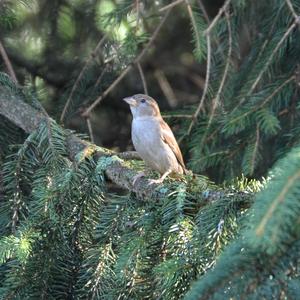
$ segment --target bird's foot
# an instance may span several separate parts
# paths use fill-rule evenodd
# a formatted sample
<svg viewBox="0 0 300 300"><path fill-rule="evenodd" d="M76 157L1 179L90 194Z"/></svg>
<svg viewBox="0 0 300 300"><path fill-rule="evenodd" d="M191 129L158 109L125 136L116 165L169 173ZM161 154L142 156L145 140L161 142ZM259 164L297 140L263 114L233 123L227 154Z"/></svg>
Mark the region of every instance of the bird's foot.
<svg viewBox="0 0 300 300"><path fill-rule="evenodd" d="M149 185L156 184L161 184L165 179L165 178L173 171L169 170L167 171L158 179L150 179L149 181Z"/></svg>
<svg viewBox="0 0 300 300"><path fill-rule="evenodd" d="M149 181L148 185L157 184L161 184L164 180L164 178L160 178L158 179L151 179L147 180Z"/></svg>
<svg viewBox="0 0 300 300"><path fill-rule="evenodd" d="M145 172L139 172L138 174L133 177L133 181L132 183L134 186L137 181L138 180L141 178L146 176Z"/></svg>

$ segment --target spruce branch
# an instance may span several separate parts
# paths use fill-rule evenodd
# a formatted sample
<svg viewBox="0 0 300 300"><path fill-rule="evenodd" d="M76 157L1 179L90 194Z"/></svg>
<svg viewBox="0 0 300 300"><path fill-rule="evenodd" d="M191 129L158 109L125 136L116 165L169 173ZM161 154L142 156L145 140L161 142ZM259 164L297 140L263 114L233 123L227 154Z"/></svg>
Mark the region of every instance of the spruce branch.
<svg viewBox="0 0 300 300"><path fill-rule="evenodd" d="M274 17L273 23L271 27L263 44L261 47L257 56L256 61L260 61L259 60L263 53L266 47L269 43L274 34L274 30L278 21L278 20L280 16L281 9L284 7L284 3L282 3L277 13L275 19Z"/></svg>
<svg viewBox="0 0 300 300"><path fill-rule="evenodd" d="M191 6L189 2L189 0L185 0L187 9L188 11L189 17L191 21L191 23L194 29L194 32L198 33L197 25L193 12ZM195 34L196 41L196 45L200 45L201 43L199 34Z"/></svg>
<svg viewBox="0 0 300 300"><path fill-rule="evenodd" d="M229 5L231 1L232 0L226 0L223 6L220 8L218 13L212 21L208 27L204 32L205 35L209 35L211 31L215 26L222 15L226 10Z"/></svg>
<svg viewBox="0 0 300 300"><path fill-rule="evenodd" d="M127 66L115 80L103 93L102 95L101 95L95 100L93 102L81 115L85 117L88 116L93 109L115 88L121 81L132 69L135 64L139 63L152 45L157 36L168 17L170 13L172 8L171 8L167 10L167 11L160 22L156 29L153 33L150 39L144 48L141 52L133 62L133 63Z"/></svg>
<svg viewBox="0 0 300 300"><path fill-rule="evenodd" d="M151 201L157 201L165 196L166 190L162 189L158 189L159 185L157 184L152 184L150 180L146 178L142 178L133 184L133 178L137 175L137 171L127 165L128 164L120 159L112 158L118 156L124 159L139 158L139 156L134 152L116 153L110 150L104 148L100 148L86 141L82 140L70 132L65 134L66 136L66 147L69 158L73 161L78 153L87 153L94 152L96 158L105 157L112 157L105 170L106 177L118 186L134 193L143 201L147 201L147 199L151 199ZM42 122L54 122L53 120L48 118L44 113L39 112L29 105L17 97L7 98L0 96L0 114L19 127L23 129L26 133L30 133L37 129ZM225 193L217 191L210 191L209 194L208 202L216 201L225 196ZM240 197L249 198L249 194L245 192L245 195Z"/></svg>
<svg viewBox="0 0 300 300"><path fill-rule="evenodd" d="M208 91L209 81L210 81L211 63L211 43L210 34L208 34L207 36L206 34L207 46L207 62L206 75L206 79L204 88L201 99L195 112L193 115L193 117L188 129L187 134L188 135L190 135L191 132L193 127L197 120L197 118L201 110Z"/></svg>
<svg viewBox="0 0 300 300"><path fill-rule="evenodd" d="M258 75L247 93L245 97L242 98L232 111L232 113L236 111L244 102L255 90L256 89L258 84L269 67L273 61L274 57L275 56L282 45L297 25L297 21L294 21L287 30L270 55L268 59L264 65L262 69Z"/></svg>
<svg viewBox="0 0 300 300"><path fill-rule="evenodd" d="M47 117L42 113L37 111L29 105L16 97L10 98L6 98L2 95L0 98L0 114L19 127L23 129L26 133L30 133L37 129L42 122L49 122ZM114 160L107 168L105 172L108 178L117 185L145 198L157 199L162 196L161 192L157 190L158 184L150 184L150 181L145 178L141 179L133 185L133 177L138 173L130 168L120 160ZM99 157L105 156L106 157L116 155L118 154L106 149L98 148L90 143L82 140L69 132L66 137L67 150L72 161L78 153L82 151L89 151L96 148L96 156ZM123 156L128 160L128 153ZM123 157L121 153L119 157Z"/></svg>
<svg viewBox="0 0 300 300"><path fill-rule="evenodd" d="M16 162L14 178L15 180L15 189L16 189L13 194L13 206L12 210L13 212L11 222L11 231L14 235L15 234L18 221L19 221L19 213L23 205L22 198L22 194L20 186L20 175L22 167L21 166L20 158L18 156Z"/></svg>
<svg viewBox="0 0 300 300"><path fill-rule="evenodd" d="M295 19L295 20L299 25L300 23L300 18L297 14L293 6L293 5L290 0L285 0L286 3L290 10L292 14Z"/></svg>
<svg viewBox="0 0 300 300"><path fill-rule="evenodd" d="M277 208L281 203L285 201L287 192L290 192L291 187L297 182L299 182L300 176L300 171L298 171L290 177L288 179L279 194L274 200L270 206L266 213L257 227L256 231L256 235L261 237L264 233L265 228L269 220L273 215L273 214Z"/></svg>
<svg viewBox="0 0 300 300"><path fill-rule="evenodd" d="M200 144L201 149L203 148L206 137L209 129L212 123L213 119L214 118L216 109L219 104L220 98L227 78L229 70L232 52L232 33L230 21L230 16L226 9L225 11L225 15L228 29L228 44L229 44L227 57L225 66L222 78L216 95L212 101L213 103L212 109L210 114L208 123L205 131L203 135L202 140Z"/></svg>
<svg viewBox="0 0 300 300"><path fill-rule="evenodd" d="M251 109L240 115L235 118L231 119L228 124L231 124L236 122L241 119L246 117L246 116L251 114L256 111L257 111L262 108L270 101L287 85L291 82L295 80L295 75L292 75L275 89L262 103L257 106L256 106ZM221 129L216 129L219 130Z"/></svg>
<svg viewBox="0 0 300 300"><path fill-rule="evenodd" d="M203 0L198 0L198 3L201 10L206 21L208 25L211 25L211 22L206 9L202 1ZM213 42L215 42L218 48L219 50L220 48L220 53L222 57L224 60L226 59L224 53L223 55L222 47L221 47L219 39L214 36L213 37ZM227 6L224 10L225 13L227 8Z"/></svg>
<svg viewBox="0 0 300 300"><path fill-rule="evenodd" d="M202 1L203 0L198 0L198 3L200 8L203 13L205 19L208 24L210 23L210 19L208 15L207 11Z"/></svg>
<svg viewBox="0 0 300 300"><path fill-rule="evenodd" d="M231 0L227 0L221 9L220 8L219 14L220 16L217 15L216 17L209 26L208 28L212 28L208 31L207 30L203 33L206 35L207 47L207 59L206 78L205 83L202 95L200 101L196 110L194 114L191 122L188 129L187 134L188 135L190 135L191 131L197 120L197 118L201 110L208 92L209 83L210 79L211 67L211 55L212 57L211 48L211 40L210 31L218 20L223 12L227 7ZM191 6L188 1L189 0L186 0L186 3L189 15L195 31L197 31L197 26L193 13ZM196 35L196 38L199 39L199 35ZM197 40L197 43L200 43L200 40Z"/></svg>

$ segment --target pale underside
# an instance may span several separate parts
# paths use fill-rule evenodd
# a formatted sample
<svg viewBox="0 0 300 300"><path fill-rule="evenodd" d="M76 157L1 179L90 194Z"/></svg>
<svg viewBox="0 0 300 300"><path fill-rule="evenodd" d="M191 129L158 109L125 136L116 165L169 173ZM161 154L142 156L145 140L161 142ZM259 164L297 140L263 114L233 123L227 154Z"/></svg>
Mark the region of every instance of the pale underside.
<svg viewBox="0 0 300 300"><path fill-rule="evenodd" d="M132 140L135 148L141 157L149 167L161 173L162 174L168 171L179 173L183 173L183 163L182 156L174 136L167 124L160 118L160 119L150 116L138 117L133 119L132 126Z"/></svg>

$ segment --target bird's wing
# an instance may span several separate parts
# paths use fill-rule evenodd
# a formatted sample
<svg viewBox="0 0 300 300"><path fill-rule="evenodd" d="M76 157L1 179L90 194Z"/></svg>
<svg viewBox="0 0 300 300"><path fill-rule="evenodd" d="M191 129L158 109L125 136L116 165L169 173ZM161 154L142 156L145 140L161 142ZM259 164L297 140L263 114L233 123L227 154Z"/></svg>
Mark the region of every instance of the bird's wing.
<svg viewBox="0 0 300 300"><path fill-rule="evenodd" d="M175 138L172 131L171 130L167 123L162 119L160 122L161 128L161 134L163 142L167 144L173 152L175 155L179 164L182 166L184 172L185 170L185 165L183 159L182 154Z"/></svg>

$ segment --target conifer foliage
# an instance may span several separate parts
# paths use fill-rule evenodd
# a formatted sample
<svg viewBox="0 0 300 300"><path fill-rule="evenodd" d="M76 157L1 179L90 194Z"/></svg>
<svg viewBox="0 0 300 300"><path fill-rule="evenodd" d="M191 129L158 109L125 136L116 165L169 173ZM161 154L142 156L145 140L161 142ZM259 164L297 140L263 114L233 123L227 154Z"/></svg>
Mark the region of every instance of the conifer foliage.
<svg viewBox="0 0 300 300"><path fill-rule="evenodd" d="M101 76L105 77L100 97L94 100L95 90L90 85L100 77L88 64L60 100L64 105L60 113L50 117L40 103L41 92L30 84L20 87L11 74L0 73L0 299L255 299L299 299L300 202L299 91L299 77L300 37L299 24L300 4L298 0L246 1L226 0L213 20L209 19L204 6L195 1L177 1L158 9L145 1L143 8L165 13L152 36L148 37L131 28L123 41L109 39L105 45L111 66ZM206 61L206 81L198 104L185 109L186 119L178 121L182 129L182 145L190 161L189 165L194 172L204 172L221 183L217 185L204 176L189 174L179 180L170 180L155 189L155 197L138 191L128 183L144 163L134 160L122 160L122 156L84 141L61 125L70 114L84 103L85 118L89 119L89 114L131 69L133 64L138 65L176 5L186 6L186 16L190 21L195 44L194 56L200 61ZM113 28L135 13L133 1L117 1L115 9L101 20L109 28ZM7 111L6 104L23 103L34 112L27 121L24 116L14 117L14 109ZM8 26L14 22L10 2L3 1L6 13L0 12L0 25ZM241 40L246 35L250 46L245 53L241 48ZM70 137L86 146L83 150L73 147ZM110 176L109 170L113 169L117 162L117 176ZM72 21L66 17L59 26L63 33L64 24ZM117 185L125 189L112 189L109 178ZM30 122L31 126L22 125L23 120ZM36 116L43 116L39 122L35 121ZM111 54L118 48L118 56ZM7 69L10 62L4 59Z"/></svg>

